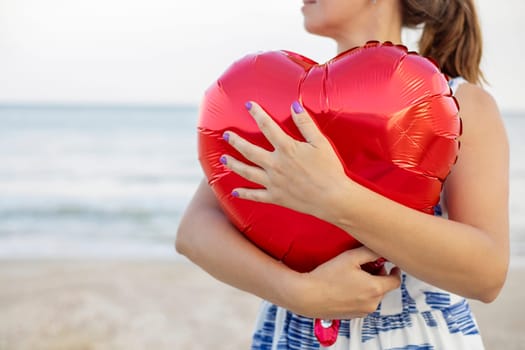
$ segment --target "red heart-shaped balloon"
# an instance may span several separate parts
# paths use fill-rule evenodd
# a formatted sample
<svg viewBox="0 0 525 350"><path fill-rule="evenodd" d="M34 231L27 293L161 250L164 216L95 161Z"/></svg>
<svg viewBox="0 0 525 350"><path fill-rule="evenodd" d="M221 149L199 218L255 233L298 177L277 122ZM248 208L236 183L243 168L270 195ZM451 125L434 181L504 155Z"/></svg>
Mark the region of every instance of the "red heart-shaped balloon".
<svg viewBox="0 0 525 350"><path fill-rule="evenodd" d="M205 174L224 211L234 225L259 247L297 271L308 271L346 250L361 246L350 234L320 219L278 206L233 198L230 191L237 187L261 188L230 171L219 162L220 155L230 154L239 159L248 162L222 139L223 132L230 129L250 141L269 150L273 149L244 107L246 101L253 100L260 104L287 133L298 140L304 140L291 120L290 103L299 100L334 146L350 178L376 192L409 207L431 214L439 199L443 183L456 159L459 144L457 140L461 129L457 103L452 96L445 77L433 62L407 50L404 46L387 43L370 42L365 45L342 53L323 65L297 54L285 51L266 52L247 56L233 64L207 91L201 106L198 127L199 158Z"/></svg>

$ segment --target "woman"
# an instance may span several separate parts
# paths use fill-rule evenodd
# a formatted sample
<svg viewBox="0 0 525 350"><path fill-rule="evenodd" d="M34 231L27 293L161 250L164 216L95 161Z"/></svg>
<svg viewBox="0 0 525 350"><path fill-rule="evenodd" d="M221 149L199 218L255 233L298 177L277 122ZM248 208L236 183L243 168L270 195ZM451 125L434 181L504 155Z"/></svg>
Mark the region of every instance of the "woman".
<svg viewBox="0 0 525 350"><path fill-rule="evenodd" d="M419 53L435 58L445 73L452 77L451 85L459 104L463 127L459 158L445 184L442 202L448 213L448 220L413 210L386 199L350 180L345 174L336 154L299 103L292 103L292 116L308 142L296 142L279 129L256 101L247 102L247 108L276 150L270 153L257 148L230 131L225 134L225 140L258 166L249 166L225 154L220 161L240 175L265 186L263 190L235 189L232 194L242 199L270 202L318 217L352 233L365 246L341 254L309 273L297 273L262 252L243 237L226 219L206 182L201 183L180 224L176 242L177 250L220 280L264 299L251 349L318 349L319 344L313 333L313 318L342 320L333 349L483 349L481 338L465 297L490 302L496 298L504 283L508 266L508 142L497 107L491 96L476 84L480 82L481 37L473 0L305 0L303 8L305 26L308 32L332 38L336 41L340 52L372 40L401 42L401 26L424 25ZM361 270L360 265L374 260L381 256L398 266L376 277Z"/></svg>

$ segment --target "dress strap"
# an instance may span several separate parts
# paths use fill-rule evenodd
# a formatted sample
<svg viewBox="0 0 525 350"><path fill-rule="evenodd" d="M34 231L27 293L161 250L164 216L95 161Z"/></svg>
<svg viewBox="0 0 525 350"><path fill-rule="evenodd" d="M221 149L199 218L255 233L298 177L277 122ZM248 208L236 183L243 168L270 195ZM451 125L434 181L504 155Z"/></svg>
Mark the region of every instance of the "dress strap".
<svg viewBox="0 0 525 350"><path fill-rule="evenodd" d="M459 76L454 78L453 78L448 81L449 87L451 88L453 96L454 95L455 95L460 85L464 84L462 83L467 83L467 82L463 77Z"/></svg>

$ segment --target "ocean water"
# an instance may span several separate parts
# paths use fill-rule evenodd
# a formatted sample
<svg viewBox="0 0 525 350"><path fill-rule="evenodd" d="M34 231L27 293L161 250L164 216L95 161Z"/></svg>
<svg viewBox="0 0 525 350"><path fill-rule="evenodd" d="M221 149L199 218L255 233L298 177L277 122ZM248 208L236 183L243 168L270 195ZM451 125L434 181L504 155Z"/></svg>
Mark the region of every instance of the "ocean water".
<svg viewBox="0 0 525 350"><path fill-rule="evenodd" d="M0 108L0 257L8 258L15 257L174 257L174 239L179 219L202 175L197 159L195 134L196 108L77 108L65 107L43 108Z"/></svg>
<svg viewBox="0 0 525 350"><path fill-rule="evenodd" d="M178 223L183 212L202 176L196 153L196 133L197 107L148 108L86 107L19 107L0 107L0 258L83 258L90 257L177 258L173 245ZM525 115L508 113L504 115L511 144L511 235L513 262L525 262L525 137Z"/></svg>

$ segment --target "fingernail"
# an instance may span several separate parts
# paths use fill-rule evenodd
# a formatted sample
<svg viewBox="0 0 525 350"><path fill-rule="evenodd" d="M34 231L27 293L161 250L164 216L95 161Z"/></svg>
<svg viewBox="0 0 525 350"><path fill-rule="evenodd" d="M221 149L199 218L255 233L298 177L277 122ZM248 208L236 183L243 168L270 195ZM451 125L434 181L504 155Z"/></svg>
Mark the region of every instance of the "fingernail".
<svg viewBox="0 0 525 350"><path fill-rule="evenodd" d="M304 112L304 110L300 103L298 101L294 101L292 104L293 111L297 114Z"/></svg>
<svg viewBox="0 0 525 350"><path fill-rule="evenodd" d="M251 110L252 106L252 102L249 101L245 103L245 107L248 111Z"/></svg>
<svg viewBox="0 0 525 350"><path fill-rule="evenodd" d="M220 163L224 165L228 164L227 163L227 158L225 156L221 156L220 159Z"/></svg>
<svg viewBox="0 0 525 350"><path fill-rule="evenodd" d="M223 139L227 142L229 142L229 140L230 136L228 132L226 132L222 134Z"/></svg>
<svg viewBox="0 0 525 350"><path fill-rule="evenodd" d="M238 198L239 197L239 193L236 191L232 191L231 195L235 198Z"/></svg>

